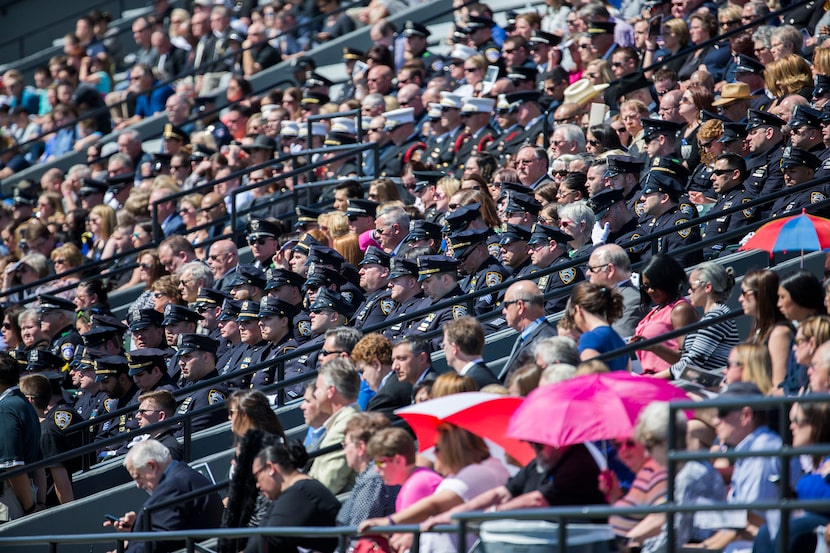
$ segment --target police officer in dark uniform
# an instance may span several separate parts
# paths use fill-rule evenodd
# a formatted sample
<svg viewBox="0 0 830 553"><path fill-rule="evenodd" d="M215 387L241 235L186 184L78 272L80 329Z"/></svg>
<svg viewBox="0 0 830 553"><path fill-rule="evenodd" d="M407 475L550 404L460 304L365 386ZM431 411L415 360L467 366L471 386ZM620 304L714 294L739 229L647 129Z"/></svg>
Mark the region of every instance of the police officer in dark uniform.
<svg viewBox="0 0 830 553"><path fill-rule="evenodd" d="M201 381L205 381L219 376L216 366L216 352L219 345L217 341L207 336L190 333L179 335L177 346L178 356L181 374L186 383L184 389L189 392L180 404L176 414L180 415L195 412L210 406L224 403L228 396L228 385L223 382L216 383L210 386L188 390ZM191 417L190 433L220 424L228 419L225 409L217 408L212 411ZM176 437L182 437L185 430L184 426L176 432Z"/></svg>
<svg viewBox="0 0 830 553"><path fill-rule="evenodd" d="M639 203L640 197L640 174L644 167L644 163L634 156L624 155L610 155L606 157L607 167L604 175L606 187L620 191L627 206L637 220L644 214L643 206Z"/></svg>
<svg viewBox="0 0 830 553"><path fill-rule="evenodd" d="M712 207L709 213L713 214L751 201L754 197L745 189L744 182L747 176L746 161L735 153L723 153L718 156L714 162L712 176L713 189L718 195L716 203ZM760 214L757 206L748 208L710 220L705 227L702 237L705 240L739 229L759 220ZM741 236L729 239L729 241L721 240L706 247L703 255L708 259L715 258L730 246L739 243Z"/></svg>
<svg viewBox="0 0 830 553"><path fill-rule="evenodd" d="M141 348L129 351L125 355L128 366L128 374L139 388L139 392L134 399L134 404L138 404L138 395L157 390L167 390L172 393L178 390L178 386L168 374L167 369L167 360L169 353L165 350L154 348Z"/></svg>
<svg viewBox="0 0 830 553"><path fill-rule="evenodd" d="M217 320L221 335L228 342L228 348L220 359L217 356L216 367L220 375L226 375L237 367L248 346L241 342L238 326L236 319L239 314L242 303L242 301L230 300L225 300Z"/></svg>
<svg viewBox="0 0 830 553"><path fill-rule="evenodd" d="M46 334L50 341L49 350L64 360L64 367L60 370L68 372L69 362L73 360L75 348L83 344L83 340L74 326L75 303L60 297L51 295L39 295L38 310L41 316L41 328Z"/></svg>
<svg viewBox="0 0 830 553"><path fill-rule="evenodd" d="M187 307L170 303L165 306L162 324L168 346L173 347L177 344L179 335L189 333L195 333L199 322L204 318L196 311ZM179 381L179 370L178 355L174 354L168 361L168 373L175 383Z"/></svg>
<svg viewBox="0 0 830 553"><path fill-rule="evenodd" d="M259 302L254 302L250 300L245 300L240 307L240 312L236 319L239 326L241 342L247 346L239 364L235 370L241 372L260 363L269 356L271 347L270 342L262 338L259 326ZM273 376L268 369L258 371L252 374L242 375L228 384L232 387L245 388L259 388L272 382Z"/></svg>
<svg viewBox="0 0 830 553"><path fill-rule="evenodd" d="M292 318L292 335L298 344L303 344L311 337L310 318L307 311L302 310L302 304L303 298L302 289L306 281L302 276L286 269L276 268L267 273L268 279L265 289L269 297L280 299L296 307L297 311Z"/></svg>
<svg viewBox="0 0 830 553"><path fill-rule="evenodd" d="M360 264L360 286L366 293L365 299L356 310L353 322L353 326L358 329L378 324L386 320L398 305L396 301L390 297L391 293L388 287L391 255L374 246L369 246L366 250L364 257Z"/></svg>
<svg viewBox="0 0 830 553"><path fill-rule="evenodd" d="M822 162L815 175L816 178L825 178L830 176L830 100L823 105L820 116L821 122L821 130L824 143L828 148L820 158ZM830 94L830 83L828 83L828 94Z"/></svg>
<svg viewBox="0 0 830 553"><path fill-rule="evenodd" d="M525 274L529 271L532 264L528 249L528 245L531 235L531 228L523 226L506 223L502 227L502 231L500 236L501 260L508 269L516 276L520 276Z"/></svg>
<svg viewBox="0 0 830 553"><path fill-rule="evenodd" d="M821 129L821 112L810 107L798 105L794 108L792 116L789 123L790 135L790 147L808 151L820 159L826 154L827 148L824 144Z"/></svg>
<svg viewBox="0 0 830 553"><path fill-rule="evenodd" d="M427 306L432 301L425 297L418 281L418 266L415 260L396 256L391 258L390 265L389 282L390 298L397 302L397 308L390 313L388 320L392 324L383 331L384 336L394 342L402 336L408 334L414 325L420 321L415 320L407 321L399 320L404 316L415 312Z"/></svg>
<svg viewBox="0 0 830 553"><path fill-rule="evenodd" d="M445 219L444 230L444 234L452 234L465 231L471 231L484 232L486 235L485 240L489 254L494 258L498 259L500 255L499 235L485 223L481 215L481 204L476 202L458 207L455 211L448 213Z"/></svg>
<svg viewBox="0 0 830 553"><path fill-rule="evenodd" d="M358 272L354 266L346 262L345 258L334 249L323 245L313 245L310 250L306 264L315 268L329 269L333 272L316 273L334 282L337 277L338 290L348 303L355 308L364 301L365 295L356 282L352 281L349 277L356 277L359 282ZM309 273L309 280L313 277Z"/></svg>
<svg viewBox="0 0 830 553"><path fill-rule="evenodd" d="M780 166L784 176L785 188L790 188L807 182L813 179L815 175L815 168L820 165L819 159L811 153L797 148L786 147L780 162ZM778 198L771 206L771 216L776 217L791 214L797 214L805 207L825 201L828 196L828 185L820 185L810 189L804 190ZM823 216L827 211L826 207L820 210L811 210L812 214Z"/></svg>
<svg viewBox="0 0 830 553"><path fill-rule="evenodd" d="M93 418L104 411L104 403L106 399L106 395L95 378L93 358L87 347L82 345L75 348L75 356L70 364L70 374L73 380L73 385L76 389L74 408L84 420Z"/></svg>
<svg viewBox="0 0 830 553"><path fill-rule="evenodd" d="M292 335L292 320L299 312L299 308L281 299L273 297L266 297L261 300L259 308L259 325L262 338L269 342L269 350L262 360L279 359L297 349L298 344ZM266 369L258 371L255 376L259 378L257 385L261 387L277 381L277 364L275 363ZM285 379L296 375L285 374Z"/></svg>
<svg viewBox="0 0 830 553"><path fill-rule="evenodd" d="M422 219L410 220L410 227L409 232L404 240L404 244L410 249L422 247L428 248L431 254L442 252L443 226Z"/></svg>
<svg viewBox="0 0 830 553"><path fill-rule="evenodd" d="M620 245L624 247L626 242L640 236L646 236L690 222L692 218L681 210L679 203L683 190L680 183L667 172L651 170L647 175L642 192L645 211L649 218L639 224L637 229L630 235L623 237ZM672 254L683 266L691 267L703 259L700 251L690 252L679 256L674 253L677 249L700 241L700 227L692 227L671 232L656 238L653 242L656 246L656 253ZM642 261L649 259L653 252L651 243L647 242L634 248L630 253L641 256Z"/></svg>
<svg viewBox="0 0 830 553"><path fill-rule="evenodd" d="M780 168L780 160L783 153L784 139L781 128L787 124L784 120L768 112L751 109L748 112L746 128L750 155L746 159L749 176L746 182L746 187L748 191L756 196L769 194L779 190L784 186L783 175ZM762 217L766 217L770 212L770 208L765 206L762 209Z"/></svg>
<svg viewBox="0 0 830 553"><path fill-rule="evenodd" d="M507 187L502 187L502 196L505 200L504 213L505 217L504 221L511 224L528 227L532 227L532 224L538 220L538 216L541 211L542 207L541 203L530 193L517 192Z"/></svg>
<svg viewBox="0 0 830 553"><path fill-rule="evenodd" d="M407 20L404 25L400 34L407 39L405 45L405 49L408 55L408 59L423 61L425 68L429 71L431 67L431 62L435 57L427 48L427 40L431 33L423 24L411 20Z"/></svg>
<svg viewBox="0 0 830 553"><path fill-rule="evenodd" d="M490 65L503 65L501 57L501 50L492 37L492 27L495 23L489 17L470 15L463 32L467 37L468 44L478 50L485 58Z"/></svg>
<svg viewBox="0 0 830 553"><path fill-rule="evenodd" d="M499 285L509 278L511 274L509 270L491 255L485 244L486 231L467 230L448 235L448 247L452 252L453 257L458 261L458 271L466 277L459 285L464 294L476 292ZM490 312L498 307L503 292L498 292L477 297L474 301L473 308L475 315L479 315Z"/></svg>
<svg viewBox="0 0 830 553"><path fill-rule="evenodd" d="M637 226L637 221L634 217L634 213L628 209L621 190L613 189L606 189L600 193L590 198L588 202L593 210L597 225L604 229L606 224L608 225L608 233L603 243L607 244L616 243L619 238L635 230Z"/></svg>
<svg viewBox="0 0 830 553"><path fill-rule="evenodd" d="M686 191L688 189L690 174L687 168L682 164L678 158L663 156L652 159L649 168L649 172L656 172L661 173L676 181L680 185L683 192L677 201L679 211L684 214L689 218L696 218L698 215L697 207L692 203ZM643 182L648 177L648 173L644 173ZM646 222L650 219L647 215L645 218ZM641 183L643 187L645 183Z"/></svg>
<svg viewBox="0 0 830 553"><path fill-rule="evenodd" d="M547 298L545 302L545 312L551 313L563 310L570 294L558 294L554 297L548 297L557 290L584 280L583 272L574 267L563 268L558 271L536 278L531 276L540 271L559 265L564 265L570 262L568 254L568 242L573 238L557 228L545 225L541 223L534 223L528 245L531 255L532 265L522 276L534 279L542 292Z"/></svg>
<svg viewBox="0 0 830 553"><path fill-rule="evenodd" d="M417 258L418 270L418 279L427 298L422 307L426 307L440 303L464 294L458 283L458 272L459 262L454 258L442 255L422 256ZM448 321L458 319L468 314L468 309L466 303L456 303L439 308L425 316L422 320L412 325L410 334L422 334L440 329ZM431 343L434 348L440 347L444 337L440 332L435 336L431 338Z"/></svg>
<svg viewBox="0 0 830 553"><path fill-rule="evenodd" d="M461 117L465 124L465 128L462 134L462 140L460 146L455 154L453 169L457 177L461 176L467 160L471 154L483 152L499 133L489 124L495 105L495 100L488 98L464 98L461 110Z"/></svg>
<svg viewBox="0 0 830 553"><path fill-rule="evenodd" d="M40 351L52 358L41 365L38 361L30 365L29 375L22 377L20 384L21 390L26 394L41 420L40 425L40 450L44 458L54 457L82 446L82 434L77 431L67 432L70 427L84 420L63 397L63 391L60 386L62 379L60 371L62 359L46 351ZM81 469L81 458L76 457L56 463L47 470L47 489L46 506L53 506L69 499L58 494L71 492L71 473Z"/></svg>
<svg viewBox="0 0 830 553"><path fill-rule="evenodd" d="M226 299L230 299L230 295L220 290L209 288L200 288L198 292L196 300L191 306L196 312L202 315L203 319L200 324L202 330L207 331L207 335L219 341L220 345L217 354L217 359L222 357L228 347L228 343L221 335L218 325L217 317L221 309L221 305Z"/></svg>
<svg viewBox="0 0 830 553"><path fill-rule="evenodd" d="M118 355L107 355L94 361L96 378L100 383L108 398L105 404L105 409L108 414L124 408L135 403L135 399L139 394L138 388L128 375L128 365L125 357ZM133 413L127 412L115 418L111 418L102 423L96 439L101 440L121 434L125 434L138 427ZM118 448L118 444L112 444L98 454L99 459L104 459L114 455Z"/></svg>
<svg viewBox="0 0 830 553"><path fill-rule="evenodd" d="M167 350L172 353L173 350L167 344L164 335L164 331L161 325L164 318L163 314L153 309L131 309L127 315L127 321L131 336L133 345L137 348L154 348Z"/></svg>
<svg viewBox="0 0 830 553"><path fill-rule="evenodd" d="M734 153L746 159L748 155L748 148L745 141L747 136L746 127L746 122L725 122L723 125L723 132L721 138L717 141L723 144L723 149L724 153Z"/></svg>
<svg viewBox="0 0 830 553"><path fill-rule="evenodd" d="M436 208L436 202L434 198L437 187L437 182L448 175L444 172L440 171L413 171L413 177L417 180L411 193L421 199L425 206L424 219L429 222L439 224L443 224L444 212L438 212Z"/></svg>
<svg viewBox="0 0 830 553"><path fill-rule="evenodd" d="M239 264L236 271L233 279L230 284L230 293L233 298L238 301L248 300L259 301L264 294L264 288L266 284L265 270L250 264Z"/></svg>

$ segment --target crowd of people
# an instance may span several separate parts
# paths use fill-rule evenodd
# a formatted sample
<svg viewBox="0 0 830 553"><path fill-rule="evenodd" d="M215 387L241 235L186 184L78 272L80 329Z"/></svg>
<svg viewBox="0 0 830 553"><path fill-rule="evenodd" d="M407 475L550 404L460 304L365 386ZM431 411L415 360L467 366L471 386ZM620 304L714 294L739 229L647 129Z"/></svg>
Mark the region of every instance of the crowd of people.
<svg viewBox="0 0 830 553"><path fill-rule="evenodd" d="M830 393L830 292L811 272L749 271L740 282L739 305L753 325L745 335L727 315L737 276L717 258L736 249L755 222L801 211L826 212L827 184L800 186L830 173L830 17L812 3L766 19L777 6L756 0L728 3L626 1L620 6L550 0L499 25L486 4L459 6L447 45L448 55L431 53L431 29L414 20L397 27L385 18L406 5L380 1L341 12L338 0L230 7L197 0L189 11L160 0L151 15L132 22L135 52L116 52L101 14L82 16L60 55L27 87L16 69L2 75L6 98L0 102L0 179L73 150L87 152L87 163L45 171L39 182L18 181L10 202L0 205L3 318L0 366L1 469L13 470L77 448L85 431L99 444L92 463L119 458L153 505L207 484L185 464L181 425L163 422L191 412L191 434L229 421L235 448L226 500L212 494L152 516L153 530L258 526L359 526L361 546L402 552L413 544L410 534L386 534L382 527L419 522L426 530L461 511L571 505L657 505L665 500L668 449L711 450L714 460L683 463L673 486L677 503L765 501L777 498L782 485L801 498L827 497L828 457L803 457L790 468L791 482L781 482L781 460L754 456L729 463L719 453L827 443L827 402L795 403L786 429L750 400L770 395L813 396ZM394 411L416 402L478 390L519 396L579 375L619 371L672 381L697 397L746 398L748 405L669 420L667 405L656 403L642 411L633 435L562 447L532 442L535 459L522 468L495 454L483 437L448 423L438 425L434 454L425 456ZM712 523L684 514L674 518L676 545L773 551L781 513L751 511ZM0 516L10 520L75 499L71 478L84 464L74 459L3 479ZM335 84L319 73L307 51L362 26L371 27L372 49L343 49L347 82ZM665 516L610 518L620 549L668 550ZM284 397L300 405L309 430L301 443L288 440L273 408L277 382L306 373L311 383L285 386ZM812 546L828 513L792 513L790 551ZM290 59L297 86L254 92L249 77ZM336 539L270 537L268 549L333 551ZM166 119L159 152L147 152L134 122L162 114ZM486 336L504 328L518 333L503 365L484 355ZM424 533L420 545L427 551L457 551L456 537ZM125 532L143 528L137 507L108 525ZM258 540L220 540L221 551L259 551ZM135 294L123 320L108 298ZM366 152L324 148L371 144ZM447 369L432 364L435 352L443 352ZM112 130L118 138L109 146L97 140ZM617 351L642 342L632 357ZM762 196L770 202L733 209ZM297 32L295 23L322 22ZM666 443L672 425L678 442Z"/></svg>

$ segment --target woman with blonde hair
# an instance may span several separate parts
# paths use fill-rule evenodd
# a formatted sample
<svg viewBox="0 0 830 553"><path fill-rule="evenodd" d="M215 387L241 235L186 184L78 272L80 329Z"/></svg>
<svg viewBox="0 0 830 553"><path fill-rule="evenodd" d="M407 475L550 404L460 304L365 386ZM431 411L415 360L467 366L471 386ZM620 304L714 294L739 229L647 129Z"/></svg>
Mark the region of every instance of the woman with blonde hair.
<svg viewBox="0 0 830 553"><path fill-rule="evenodd" d="M178 278L174 275L166 275L161 277L151 285L153 307L157 311L163 314L166 304L186 305L182 298L178 285Z"/></svg>
<svg viewBox="0 0 830 553"><path fill-rule="evenodd" d="M49 283L49 285L43 289L43 293L47 293L51 290L62 288L80 281L80 273L76 272L68 273L67 272L82 266L84 262L84 258L76 245L70 242L58 246L51 252L50 256L58 278ZM57 292L55 295L74 301L75 293L75 289L74 288L61 292Z"/></svg>
<svg viewBox="0 0 830 553"><path fill-rule="evenodd" d="M147 309L154 308L154 301L152 285L166 273L158 257L157 250L153 249L143 250L137 257L138 264L139 278L140 282L144 284L145 289L132 305L132 309Z"/></svg>
<svg viewBox="0 0 830 553"><path fill-rule="evenodd" d="M776 105L786 96L796 94L800 95L810 100L812 96L813 81L812 70L809 63L799 55L792 54L768 64L764 72L764 78L767 89L777 98Z"/></svg>
<svg viewBox="0 0 830 553"><path fill-rule="evenodd" d="M479 53L474 55L463 61L464 73L464 83L458 88L454 90L454 94L464 97L477 96L481 93L483 80L489 64L484 55Z"/></svg>
<svg viewBox="0 0 830 553"><path fill-rule="evenodd" d="M663 59L673 56L688 46L691 39L688 25L684 19L680 18L671 18L663 22L662 34L664 46L658 50L655 36L646 38L646 49L643 61L643 66L646 67L656 63L661 63ZM665 63L663 66L677 72L683 67L686 58L681 56Z"/></svg>
<svg viewBox="0 0 830 553"><path fill-rule="evenodd" d="M723 135L723 122L718 119L711 119L702 123L699 128L696 137L700 155L700 163L694 167L690 182L691 182L689 191L690 199L694 204L715 203L718 194L713 191L711 178L714 164L717 157L723 150L723 143L718 141Z"/></svg>
<svg viewBox="0 0 830 553"><path fill-rule="evenodd" d="M586 65L583 73L583 77L588 79L592 85L597 85L609 83L615 79L615 78L611 70L611 65L607 60L601 59L596 59L591 61Z"/></svg>
<svg viewBox="0 0 830 553"><path fill-rule="evenodd" d="M87 222L87 239L83 244L86 257L96 261L100 259L105 246L115 229L116 225L116 213L110 206L103 204L98 204L91 209Z"/></svg>
<svg viewBox="0 0 830 553"><path fill-rule="evenodd" d="M463 376L455 372L450 372L439 375L434 382L431 393L431 398L433 399L453 394L465 392L473 392L478 391L478 387L473 379L468 376Z"/></svg>
<svg viewBox="0 0 830 553"><path fill-rule="evenodd" d="M760 344L742 343L734 347L730 353L725 371L724 386L737 382L751 382L757 385L764 395L770 395L773 390L771 378L772 370L771 360L767 348Z"/></svg>
<svg viewBox="0 0 830 553"><path fill-rule="evenodd" d="M830 75L830 43L824 41L815 48L813 56L812 72L814 77L819 74L824 75Z"/></svg>

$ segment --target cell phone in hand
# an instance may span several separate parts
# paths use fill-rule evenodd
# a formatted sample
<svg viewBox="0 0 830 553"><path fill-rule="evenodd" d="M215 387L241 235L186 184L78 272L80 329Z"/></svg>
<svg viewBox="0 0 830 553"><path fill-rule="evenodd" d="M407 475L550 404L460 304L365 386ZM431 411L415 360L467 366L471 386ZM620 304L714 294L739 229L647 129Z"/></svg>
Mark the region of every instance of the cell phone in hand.
<svg viewBox="0 0 830 553"><path fill-rule="evenodd" d="M105 514L104 517L107 520L113 523L118 523L116 522L120 521L120 517L110 514Z"/></svg>
<svg viewBox="0 0 830 553"><path fill-rule="evenodd" d="M650 18L649 23L649 29L648 33L650 38L657 38L662 35L663 19L663 14Z"/></svg>

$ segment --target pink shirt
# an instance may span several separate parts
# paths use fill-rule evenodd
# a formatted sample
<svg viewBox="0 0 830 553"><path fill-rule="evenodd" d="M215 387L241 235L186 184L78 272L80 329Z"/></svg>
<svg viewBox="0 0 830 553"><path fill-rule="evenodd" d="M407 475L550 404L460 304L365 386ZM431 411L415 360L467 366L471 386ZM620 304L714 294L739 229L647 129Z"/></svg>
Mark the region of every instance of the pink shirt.
<svg viewBox="0 0 830 553"><path fill-rule="evenodd" d="M421 499L432 495L443 479L439 474L425 467L417 467L407 480L402 484L396 500L396 512L400 512Z"/></svg>
<svg viewBox="0 0 830 553"><path fill-rule="evenodd" d="M653 308L637 325L633 335L648 338L653 338L674 330L671 319L672 309L681 302L690 303L684 298L680 298L665 306ZM652 352L638 349L637 354L645 374L652 374L660 372L669 368L670 364ZM675 337L662 343L668 347L678 349L678 343Z"/></svg>

